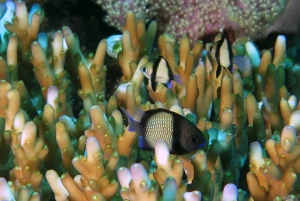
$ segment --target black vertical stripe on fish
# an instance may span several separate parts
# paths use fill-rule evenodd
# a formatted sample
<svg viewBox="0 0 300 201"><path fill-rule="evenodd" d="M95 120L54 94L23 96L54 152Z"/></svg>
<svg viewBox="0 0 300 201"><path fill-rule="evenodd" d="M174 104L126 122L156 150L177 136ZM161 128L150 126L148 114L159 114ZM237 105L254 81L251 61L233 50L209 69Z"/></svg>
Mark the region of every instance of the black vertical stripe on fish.
<svg viewBox="0 0 300 201"><path fill-rule="evenodd" d="M224 68L222 66L218 64L218 66L216 72L216 78L218 78L220 76L222 68Z"/></svg>
<svg viewBox="0 0 300 201"><path fill-rule="evenodd" d="M174 121L174 126L173 124L174 131L173 136L174 134L174 140L173 144L175 148L176 146L176 150L179 152L185 152L185 150L180 141L181 140L177 140L181 138L181 133L179 132L180 130L180 126L181 122L179 118L176 118Z"/></svg>
<svg viewBox="0 0 300 201"><path fill-rule="evenodd" d="M220 68L227 68L229 71L226 72L231 72L232 70L233 50L232 52L231 44L230 42L227 34L226 31L224 31L221 38L217 43L215 57L217 61L218 65L218 67L216 73L216 77L219 77L220 74L222 69ZM225 65L223 60L224 58L225 57L229 61L225 63L229 63ZM224 55L224 50L226 54Z"/></svg>
<svg viewBox="0 0 300 201"><path fill-rule="evenodd" d="M151 75L151 87L154 92L156 92L157 84L155 81L155 76L153 75Z"/></svg>
<svg viewBox="0 0 300 201"><path fill-rule="evenodd" d="M157 82L156 84L156 79L158 67L160 60L161 55L160 57L159 55L159 58L156 59L153 64L153 69L151 77L151 86L153 91L155 92L156 90Z"/></svg>
<svg viewBox="0 0 300 201"><path fill-rule="evenodd" d="M169 82L174 79L173 74L169 65L167 61L164 57L160 56L154 61L153 66L153 71L151 77L151 86L153 91L155 92L157 87L156 79L162 76L157 74L159 73L158 72L159 68L163 68L164 67L166 68L168 73L164 76L167 76L167 81L166 83L162 83L166 85ZM163 62L164 60L166 65L160 65L163 59Z"/></svg>

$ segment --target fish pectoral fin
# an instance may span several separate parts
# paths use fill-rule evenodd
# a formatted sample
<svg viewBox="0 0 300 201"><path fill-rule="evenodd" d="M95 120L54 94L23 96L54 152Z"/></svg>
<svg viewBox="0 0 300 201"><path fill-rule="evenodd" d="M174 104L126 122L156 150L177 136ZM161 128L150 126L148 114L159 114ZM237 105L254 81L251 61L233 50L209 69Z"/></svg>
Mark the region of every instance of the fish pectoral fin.
<svg viewBox="0 0 300 201"><path fill-rule="evenodd" d="M233 64L236 64L239 70L240 69L241 71L245 71L245 70L250 68L251 70L251 63L249 57L245 56L234 56L233 59Z"/></svg>

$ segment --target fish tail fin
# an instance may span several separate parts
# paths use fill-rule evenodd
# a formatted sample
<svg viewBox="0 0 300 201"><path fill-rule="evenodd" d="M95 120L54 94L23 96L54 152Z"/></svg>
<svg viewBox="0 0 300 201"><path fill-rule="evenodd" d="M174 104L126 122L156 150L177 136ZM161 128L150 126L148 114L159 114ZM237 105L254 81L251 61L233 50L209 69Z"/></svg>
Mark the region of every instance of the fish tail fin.
<svg viewBox="0 0 300 201"><path fill-rule="evenodd" d="M172 88L173 85L171 81L169 82L168 82L166 86L169 88Z"/></svg>
<svg viewBox="0 0 300 201"><path fill-rule="evenodd" d="M182 85L183 84L183 80L181 79L180 75L176 74L173 74L173 80L178 84ZM173 84L171 79L166 85L168 88L172 88Z"/></svg>
<svg viewBox="0 0 300 201"><path fill-rule="evenodd" d="M173 74L174 81L181 85L183 84L183 80L181 78L179 74Z"/></svg>
<svg viewBox="0 0 300 201"><path fill-rule="evenodd" d="M126 110L122 107L120 107L121 109L126 115L127 116L129 125L128 124L128 129L130 132L134 132L136 131L135 127L136 129L136 125L138 122L126 111L128 110Z"/></svg>
<svg viewBox="0 0 300 201"><path fill-rule="evenodd" d="M245 56L234 56L233 59L233 64L236 64L238 68L242 71L246 71L244 70L251 68L251 63L249 57Z"/></svg>

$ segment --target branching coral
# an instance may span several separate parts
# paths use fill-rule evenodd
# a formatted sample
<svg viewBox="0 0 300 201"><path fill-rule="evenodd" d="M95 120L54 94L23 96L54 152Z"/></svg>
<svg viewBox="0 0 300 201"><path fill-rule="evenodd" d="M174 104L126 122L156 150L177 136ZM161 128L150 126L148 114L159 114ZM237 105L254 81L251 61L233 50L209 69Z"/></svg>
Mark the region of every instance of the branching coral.
<svg viewBox="0 0 300 201"><path fill-rule="evenodd" d="M296 140L296 132L294 128L290 126L286 126L283 130L280 137L280 143L277 144L276 140L270 139L266 142L266 147L267 151L271 158L263 158L262 154L262 150L258 142L254 142L251 144L250 157L250 168L251 172L248 173L247 178L249 185L249 189L252 196L255 200L273 200L275 196L286 198L291 193L295 193L299 192L299 180L296 175L299 173L299 169L298 165L299 161L299 145ZM260 186L264 188L258 187Z"/></svg>
<svg viewBox="0 0 300 201"><path fill-rule="evenodd" d="M109 41L101 40L95 53L86 55L81 52L78 38L68 27L64 27L51 37L37 31L43 14L38 5L28 14L24 2L16 2L8 1L0 6L8 6L7 12L15 11L15 15L8 19L9 13L4 13L8 22L4 24L11 33L7 43L1 43L5 52L0 59L0 153L0 199L11 200L48 200L52 190L56 200L188 200L245 200L249 198L257 200L292 199L299 196L299 118L300 113L299 94L293 85L286 86L290 81L288 75L293 74L292 79L295 83L299 83L299 67L286 58L286 42L284 36L279 36L274 46L274 57L269 49L261 54L252 42L244 39L236 41L233 45L236 55L247 58L244 65L234 65L234 73L227 73L217 65L216 61L207 51L209 44L204 45L202 42L190 43L188 35L178 40L166 33L158 37L157 53L153 48L157 30L160 25L152 21L146 29L145 22L136 19L134 12L128 12L120 43L122 47L116 58L123 74L114 95L106 99L106 75L105 56ZM206 143L204 147L194 152L179 156L171 155L165 142L158 140L153 151L142 150L138 145L138 133L133 132L126 127L128 123L122 115L119 107L123 107L133 116L137 115L137 109L147 110L162 108L178 113L196 125L203 133ZM153 55L158 53L166 58L173 72L181 77L182 83L174 82L171 89L160 83L154 92L140 70L143 65L154 60ZM29 69L33 74L24 76ZM244 1L238 5L245 9ZM78 107L82 110L77 114ZM231 6L226 9L236 9ZM247 29L238 29L242 32ZM183 9L179 12L187 12Z"/></svg>

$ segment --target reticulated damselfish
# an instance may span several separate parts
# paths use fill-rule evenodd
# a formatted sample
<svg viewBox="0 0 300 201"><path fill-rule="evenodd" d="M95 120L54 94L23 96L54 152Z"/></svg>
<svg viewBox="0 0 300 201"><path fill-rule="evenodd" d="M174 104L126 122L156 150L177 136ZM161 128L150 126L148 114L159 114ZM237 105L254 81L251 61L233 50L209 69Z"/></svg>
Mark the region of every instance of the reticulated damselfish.
<svg viewBox="0 0 300 201"><path fill-rule="evenodd" d="M176 81L177 83L182 84L182 81L179 75L173 73L167 61L164 57L160 56L153 62L149 62L142 66L141 67L140 69L144 76L148 78L151 82L151 87L154 92L156 91L157 86L157 82L159 82L165 85L166 87L171 88L172 86L172 80Z"/></svg>
<svg viewBox="0 0 300 201"><path fill-rule="evenodd" d="M139 135L139 145L142 149L149 150L153 150L156 142L159 140L164 140L171 154L178 155L182 155L190 153L197 150L205 145L205 140L202 132L190 121L181 115L171 111L164 109L159 109L149 110L145 112L141 110L137 110L139 114L133 116L137 117L135 119L130 115L123 109L122 109L127 116L129 120L129 131L133 132L137 132Z"/></svg>

